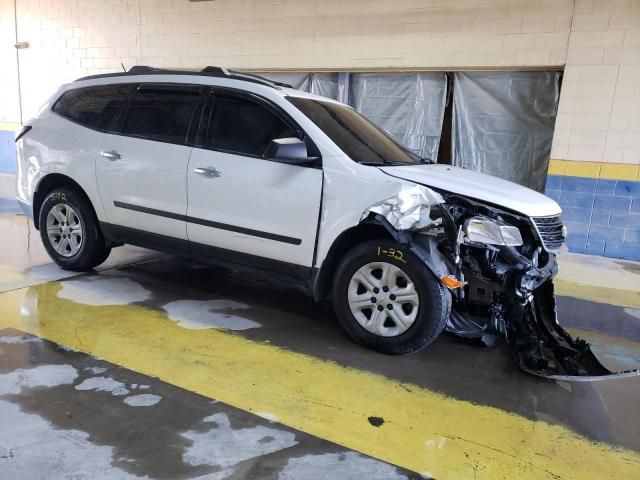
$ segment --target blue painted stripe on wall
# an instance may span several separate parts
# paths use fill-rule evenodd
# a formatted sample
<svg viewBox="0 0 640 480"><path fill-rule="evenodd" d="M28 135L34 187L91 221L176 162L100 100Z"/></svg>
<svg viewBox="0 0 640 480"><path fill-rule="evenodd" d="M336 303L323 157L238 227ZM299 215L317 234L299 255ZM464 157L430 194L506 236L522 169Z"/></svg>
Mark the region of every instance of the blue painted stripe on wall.
<svg viewBox="0 0 640 480"><path fill-rule="evenodd" d="M566 176L548 175L545 193L559 202L563 210L563 217L569 232L567 243L570 251L625 259L640 260L640 181L600 179Z"/></svg>
<svg viewBox="0 0 640 480"><path fill-rule="evenodd" d="M14 138L16 134L12 131L0 131L0 173L7 173L16 174L16 154Z"/></svg>

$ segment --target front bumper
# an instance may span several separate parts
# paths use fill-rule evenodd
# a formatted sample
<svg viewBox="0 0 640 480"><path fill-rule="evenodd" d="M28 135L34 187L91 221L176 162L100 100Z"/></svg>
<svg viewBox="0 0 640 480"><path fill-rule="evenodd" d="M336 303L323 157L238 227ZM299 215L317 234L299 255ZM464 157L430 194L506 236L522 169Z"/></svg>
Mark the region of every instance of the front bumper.
<svg viewBox="0 0 640 480"><path fill-rule="evenodd" d="M538 258L529 262L511 249L504 249L501 253L511 266L509 288L494 296L488 320L470 315L464 299L455 302L448 330L457 335L469 338L480 338L486 346L495 344L498 337L504 337L514 360L523 371L545 378L568 381L589 381L623 377L640 376L639 369L620 372L613 372L602 365L593 353L588 342L579 338L574 339L558 322L553 279L558 269L555 255L548 255L544 264L538 265Z"/></svg>
<svg viewBox="0 0 640 480"><path fill-rule="evenodd" d="M456 311L452 312L451 331L461 336L482 338L483 342L488 345L495 343L495 337L500 336L505 338L514 361L525 372L549 379L569 381L589 381L640 375L639 369L620 372L613 372L603 366L593 353L588 342L579 338L574 339L558 322L553 279L558 269L555 255L550 255L545 265L528 268L516 273L513 293L506 293L497 297L490 309L491 314L488 322L475 322Z"/></svg>
<svg viewBox="0 0 640 480"><path fill-rule="evenodd" d="M553 281L548 279L521 302L513 302L509 307L506 317L506 335L508 344L514 359L522 370L535 375L556 380L571 381L590 381L621 377L640 376L640 370L636 369L614 373L602 365L593 353L588 342L579 338L575 339L558 324Z"/></svg>

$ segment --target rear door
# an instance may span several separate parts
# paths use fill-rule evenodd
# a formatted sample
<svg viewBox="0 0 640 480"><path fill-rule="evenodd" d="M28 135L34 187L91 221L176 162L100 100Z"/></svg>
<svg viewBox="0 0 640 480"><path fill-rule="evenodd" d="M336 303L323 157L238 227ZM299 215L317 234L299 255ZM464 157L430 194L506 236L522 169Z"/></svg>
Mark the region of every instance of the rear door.
<svg viewBox="0 0 640 480"><path fill-rule="evenodd" d="M138 234L142 232L156 234L155 240L160 241L165 237L182 240L183 247L187 250L186 219L187 202L186 183L186 174L192 147L188 145L187 138L190 126L196 117L202 87L197 86L170 84L142 84L135 90L115 132L105 134L96 168L96 172L102 200L110 224L132 230Z"/></svg>
<svg viewBox="0 0 640 480"><path fill-rule="evenodd" d="M252 262L257 266L264 263L261 259L276 260L265 267L272 269L312 265L320 207L323 175L322 168L284 163L263 157L267 145L275 138L302 137L303 133L283 111L268 101L249 93L216 88L210 96L201 127L201 144L193 150L188 171L188 233L193 255L222 256L241 263ZM235 252L247 255L232 258Z"/></svg>
<svg viewBox="0 0 640 480"><path fill-rule="evenodd" d="M33 176L31 164L35 160L42 158L41 169L53 167L53 171L67 174L83 187L94 207L99 220L104 222L105 216L96 179L96 165L100 158L100 151L105 131L109 130L128 103L130 97L137 85L126 83L77 87L67 90L52 106L53 115L42 111L42 119L36 117L31 125L35 127L36 137L32 131L17 146L24 149L18 154L21 161L19 165L21 183L18 187L18 194L23 198L29 198L29 192L41 178Z"/></svg>

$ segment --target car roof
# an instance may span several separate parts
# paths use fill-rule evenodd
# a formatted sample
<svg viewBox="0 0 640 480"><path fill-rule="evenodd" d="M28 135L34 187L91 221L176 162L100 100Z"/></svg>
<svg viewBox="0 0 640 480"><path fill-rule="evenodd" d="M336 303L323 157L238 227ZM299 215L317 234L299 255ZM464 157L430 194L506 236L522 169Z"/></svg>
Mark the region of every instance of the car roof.
<svg viewBox="0 0 640 480"><path fill-rule="evenodd" d="M286 96L310 99L335 103L340 103L333 99L296 89L290 85L283 82L276 81L260 76L213 66L208 66L199 71L179 70L162 69L146 66L135 66L124 72L116 72L87 76L76 79L72 84L68 84L66 88L73 87L73 83L95 80L107 80L114 77L118 84L130 77L152 77L143 79L147 81L156 76L162 76L163 81L172 76L185 77L199 77L203 79L212 78L231 80L236 80L260 85L272 88L278 91L281 95Z"/></svg>
<svg viewBox="0 0 640 480"><path fill-rule="evenodd" d="M269 86L279 89L283 87L294 88L290 85L285 83L272 80L256 75L230 70L224 68L213 66L208 66L199 71L161 69L147 66L134 66L127 71L93 75L79 78L76 82L88 80L103 79L113 77L121 77L145 75L180 75L222 78L240 80Z"/></svg>

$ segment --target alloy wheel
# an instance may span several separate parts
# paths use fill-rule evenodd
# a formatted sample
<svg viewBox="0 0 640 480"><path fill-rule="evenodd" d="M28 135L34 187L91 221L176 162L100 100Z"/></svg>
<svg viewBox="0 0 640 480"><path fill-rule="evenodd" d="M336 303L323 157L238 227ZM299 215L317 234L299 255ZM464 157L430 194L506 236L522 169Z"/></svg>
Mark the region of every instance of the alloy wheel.
<svg viewBox="0 0 640 480"><path fill-rule="evenodd" d="M82 220L76 211L71 206L66 203L58 203L51 208L47 215L46 225L47 231L47 236L51 245L58 254L64 257L71 257L75 255L80 251L84 237L83 226Z"/></svg>

